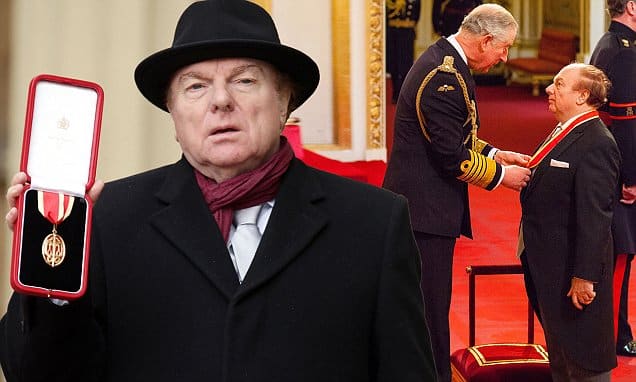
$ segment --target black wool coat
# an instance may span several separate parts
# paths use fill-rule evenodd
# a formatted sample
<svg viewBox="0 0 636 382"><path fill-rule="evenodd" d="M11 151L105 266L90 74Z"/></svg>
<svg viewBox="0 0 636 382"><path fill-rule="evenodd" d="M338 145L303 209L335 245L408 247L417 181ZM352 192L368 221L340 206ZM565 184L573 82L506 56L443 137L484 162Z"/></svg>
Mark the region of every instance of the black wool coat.
<svg viewBox="0 0 636 382"><path fill-rule="evenodd" d="M46 300L14 295L0 327L0 358L9 381L200 381L291 381L434 381L434 370L419 284L419 258L410 227L406 201L395 194L312 169L295 159L283 179L270 219L251 267L242 285L237 280L225 243L195 181L192 167L183 159L176 164L107 184L94 210L89 294L65 307L55 306Z"/></svg>

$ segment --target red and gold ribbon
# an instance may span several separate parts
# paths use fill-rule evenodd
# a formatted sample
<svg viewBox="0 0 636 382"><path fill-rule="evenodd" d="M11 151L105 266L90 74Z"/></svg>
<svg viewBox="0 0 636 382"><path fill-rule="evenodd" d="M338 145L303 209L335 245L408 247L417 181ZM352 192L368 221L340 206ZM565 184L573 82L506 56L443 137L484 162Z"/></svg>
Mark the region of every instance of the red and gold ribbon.
<svg viewBox="0 0 636 382"><path fill-rule="evenodd" d="M563 127L561 131L542 145L535 153L530 160L527 166L529 168L533 168L537 166L551 151L563 138L577 126L594 118L599 118L599 114L597 110L592 110L581 115L575 119L570 123Z"/></svg>

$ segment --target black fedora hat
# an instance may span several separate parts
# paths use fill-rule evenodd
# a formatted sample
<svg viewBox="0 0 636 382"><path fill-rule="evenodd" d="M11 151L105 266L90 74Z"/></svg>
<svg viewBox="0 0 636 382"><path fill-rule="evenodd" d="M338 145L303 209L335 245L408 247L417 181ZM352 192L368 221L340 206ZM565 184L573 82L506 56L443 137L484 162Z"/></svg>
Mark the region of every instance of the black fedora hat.
<svg viewBox="0 0 636 382"><path fill-rule="evenodd" d="M316 63L309 56L298 50L281 44L276 27L270 15L258 5L246 0L209 0L192 3L182 14L177 24L172 47L156 52L140 62L135 71L135 81L142 94L152 103L166 112L166 91L173 75L178 69L194 63L217 58L253 58L268 62L282 72L288 74L295 83L294 108L300 106L315 90L319 81L319 70Z"/></svg>

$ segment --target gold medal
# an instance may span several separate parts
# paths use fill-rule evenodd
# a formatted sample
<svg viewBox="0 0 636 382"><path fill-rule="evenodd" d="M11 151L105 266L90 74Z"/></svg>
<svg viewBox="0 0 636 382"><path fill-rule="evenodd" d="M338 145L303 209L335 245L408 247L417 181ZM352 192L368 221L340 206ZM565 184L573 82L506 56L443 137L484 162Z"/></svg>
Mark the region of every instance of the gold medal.
<svg viewBox="0 0 636 382"><path fill-rule="evenodd" d="M60 265L64 260L66 254L66 250L64 241L62 237L57 234L56 225L54 225L52 233L46 236L42 244L42 255L44 260L49 266L54 267Z"/></svg>
<svg viewBox="0 0 636 382"><path fill-rule="evenodd" d="M66 254L65 242L57 232L57 226L69 216L73 207L74 197L54 192L38 191L38 209L43 216L53 224L52 232L45 237L43 241L41 250L44 261L51 267L59 266L64 261Z"/></svg>

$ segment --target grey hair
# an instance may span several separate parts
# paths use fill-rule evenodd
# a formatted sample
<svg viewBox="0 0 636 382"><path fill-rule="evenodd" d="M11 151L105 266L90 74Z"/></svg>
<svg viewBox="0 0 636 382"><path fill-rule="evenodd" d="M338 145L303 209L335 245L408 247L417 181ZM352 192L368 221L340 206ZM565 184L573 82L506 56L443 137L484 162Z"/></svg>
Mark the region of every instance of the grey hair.
<svg viewBox="0 0 636 382"><path fill-rule="evenodd" d="M492 3L487 3L474 8L464 19L461 25L460 30L468 32L475 35L482 36L490 34L496 39L503 40L511 30L518 31L518 24L510 12L500 5Z"/></svg>
<svg viewBox="0 0 636 382"><path fill-rule="evenodd" d="M566 66L565 69L574 69L579 71L580 78L577 83L573 86L573 90L588 90L590 94L588 99L587 104L597 109L607 102L607 96L611 87L611 82L603 72L603 71L590 64L578 63L574 63Z"/></svg>

